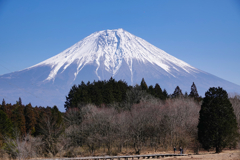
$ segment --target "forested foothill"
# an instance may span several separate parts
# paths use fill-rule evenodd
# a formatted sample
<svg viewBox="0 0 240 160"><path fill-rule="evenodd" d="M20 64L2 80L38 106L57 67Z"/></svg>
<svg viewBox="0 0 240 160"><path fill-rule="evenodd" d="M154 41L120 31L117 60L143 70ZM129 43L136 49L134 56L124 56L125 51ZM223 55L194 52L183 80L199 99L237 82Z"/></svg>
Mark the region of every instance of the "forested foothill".
<svg viewBox="0 0 240 160"><path fill-rule="evenodd" d="M172 151L174 146L177 148L182 147L185 154L190 150L196 153L200 150L211 150L216 149L216 152L220 152L225 148L235 148L240 147L239 135L240 131L240 95L229 96L222 88L210 88L205 94L203 98L198 95L197 88L194 83L190 87L190 93L183 93L178 85L172 94L168 94L166 90L161 88L159 84L148 86L143 78L140 85L130 86L124 81L115 81L112 77L107 81L95 81L72 86L66 98L65 107L66 111L63 113L58 110L57 106L50 107L32 106L31 104L23 105L21 98L14 104L7 104L4 99L0 107L0 158L6 159L8 157L20 159L25 159L39 157L67 157L99 155L139 154L149 152ZM227 133L223 128L227 126Z"/></svg>

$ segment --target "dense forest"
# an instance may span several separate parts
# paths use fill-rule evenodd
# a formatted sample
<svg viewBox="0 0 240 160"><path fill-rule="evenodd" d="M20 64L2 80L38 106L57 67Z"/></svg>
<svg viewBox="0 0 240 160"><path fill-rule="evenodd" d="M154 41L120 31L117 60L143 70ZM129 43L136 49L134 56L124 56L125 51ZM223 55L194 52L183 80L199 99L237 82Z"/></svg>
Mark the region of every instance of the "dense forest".
<svg viewBox="0 0 240 160"><path fill-rule="evenodd" d="M0 107L0 158L9 157L23 159L37 157L67 157L97 155L140 154L146 151L152 151L156 152L161 151L172 150L172 146L183 147L184 151L191 150L197 151L203 147L198 140L198 123L202 102L206 97L202 98L198 94L196 85L193 83L190 87L190 94L183 93L178 85L172 94L168 94L166 90L162 90L159 84L152 86L148 86L143 78L140 85L132 86L128 86L126 82L122 81L116 81L112 78L107 81L99 81L85 84L84 82L71 88L65 102L65 112L61 113L56 106L50 107L32 106L31 104L23 105L21 98L14 104L7 104L4 99ZM234 111L238 127L240 129L240 95L235 95L228 98ZM226 147L234 148L239 146L239 140L238 143L227 144Z"/></svg>
<svg viewBox="0 0 240 160"><path fill-rule="evenodd" d="M178 85L173 94L168 95L167 91L162 89L158 83L154 87L151 85L148 87L144 79L143 78L140 85L132 86L128 86L126 82L122 81L123 80L115 81L112 77L107 81L95 81L92 83L89 82L86 84L83 82L77 86L73 85L67 97L66 96L65 109L67 110L70 108L74 108L83 105L89 104L93 104L97 106L108 105L114 103L121 103L128 102L132 104L135 103L139 103L141 98L145 96L150 95L161 100L165 100L170 97L172 98L182 96L188 97L192 97L200 101L201 99L197 93L197 89L194 83L191 88L191 91L189 95L187 93L183 94ZM125 108L127 105L121 105L119 107Z"/></svg>

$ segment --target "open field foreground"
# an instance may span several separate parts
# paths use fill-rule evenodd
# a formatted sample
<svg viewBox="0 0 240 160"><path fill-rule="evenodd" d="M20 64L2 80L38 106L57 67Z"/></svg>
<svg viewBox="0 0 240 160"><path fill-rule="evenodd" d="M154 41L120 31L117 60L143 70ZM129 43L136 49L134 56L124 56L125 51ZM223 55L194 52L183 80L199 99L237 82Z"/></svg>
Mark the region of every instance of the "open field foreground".
<svg viewBox="0 0 240 160"><path fill-rule="evenodd" d="M169 157L163 158L161 159L174 160L189 160L187 159L196 160L240 160L240 150L232 150L230 151L223 151L223 152L218 154L214 153L210 153L206 152L207 153L201 153L198 155L191 155L189 154L188 156L174 157Z"/></svg>
<svg viewBox="0 0 240 160"><path fill-rule="evenodd" d="M152 157L139 158L139 160L144 160L142 159L148 160L146 159L153 160L189 160L187 159L192 160L240 160L240 150L226 150L221 153L217 154L213 152L200 152L200 154L199 155L191 154L190 153L185 156L168 157L160 158L150 158ZM49 158L45 159L37 158L37 159L38 160L69 160L71 159L74 160L79 158L52 158L54 159ZM128 158L130 160L138 160L138 158L134 157L136 158ZM121 160L126 159L126 158L122 158L126 156L122 156L124 155L118 157L121 159ZM81 159L85 159L89 157L81 157L83 158L78 157ZM166 155L170 153L162 153L160 154L164 154ZM106 160L108 160L108 156L106 156ZM32 160L36 160L36 159L31 159ZM88 159L86 160L90 160L92 159ZM171 152L170 154L172 154ZM150 153L149 155L151 155ZM139 156L141 156L140 154ZM128 157L127 155L126 157ZM116 158L112 158L114 159ZM119 156L116 156L117 157Z"/></svg>

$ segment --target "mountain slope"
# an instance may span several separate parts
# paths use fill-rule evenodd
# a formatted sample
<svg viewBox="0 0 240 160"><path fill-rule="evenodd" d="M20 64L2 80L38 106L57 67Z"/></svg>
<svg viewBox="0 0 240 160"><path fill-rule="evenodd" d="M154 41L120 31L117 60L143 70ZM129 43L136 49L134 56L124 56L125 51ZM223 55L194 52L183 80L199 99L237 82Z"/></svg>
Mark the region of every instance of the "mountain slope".
<svg viewBox="0 0 240 160"><path fill-rule="evenodd" d="M174 57L168 54L162 50L154 46L142 39L133 35L126 31L122 29L116 30L109 30L101 31L94 33L57 55L30 68L47 65L51 67L51 71L49 75L46 80L54 80L57 74L63 72L70 66L75 63L77 64L77 69L74 73L75 79L79 72L88 64L93 64L97 66L95 72L97 76L100 80L104 77L101 74L101 70L103 69L109 73L114 77L118 72L123 63L128 66L131 73L131 76L133 76L133 60L135 60L139 63L145 64L149 63L153 65L157 66L161 68L163 74L175 77L181 70L181 73L186 72L190 74L195 72L199 73L201 71ZM130 78L133 83L133 77Z"/></svg>
<svg viewBox="0 0 240 160"><path fill-rule="evenodd" d="M55 104L62 108L67 94L73 84L79 84L81 81L108 80L111 76L117 80L121 79L132 85L139 84L143 77L149 85L159 83L162 88L166 88L169 93L172 93L174 89L178 84L183 91L190 91L190 87L193 81L197 85L199 93L203 95L208 88L214 86L221 86L229 92L236 92L240 91L240 86L234 84L202 71L172 56L160 49L122 29L107 30L96 32L90 35L57 55L24 70L0 76L0 98L18 99L19 96L24 100L31 102L35 105L49 105L51 106Z"/></svg>

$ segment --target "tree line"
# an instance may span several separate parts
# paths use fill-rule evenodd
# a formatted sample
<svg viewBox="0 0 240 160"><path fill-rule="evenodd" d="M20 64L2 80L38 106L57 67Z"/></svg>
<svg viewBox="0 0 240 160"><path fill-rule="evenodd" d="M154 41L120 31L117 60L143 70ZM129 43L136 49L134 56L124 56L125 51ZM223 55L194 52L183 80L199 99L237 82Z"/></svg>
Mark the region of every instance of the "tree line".
<svg viewBox="0 0 240 160"><path fill-rule="evenodd" d="M26 157L30 156L34 156L38 154L39 155L49 151L51 147L47 142L50 141L48 137L53 137L64 132L64 120L63 115L56 106L52 107L33 107L30 103L26 105L22 104L21 98L14 104L6 104L4 98L0 107L0 148L5 150L12 158L16 158L20 156L25 156L21 152L22 149L27 155ZM41 150L37 150L37 145L34 152L35 153L28 154L25 147L30 147L29 150L35 147L33 146L25 146L22 144L28 145L27 142L31 142L29 141L30 136L32 142L34 141L33 145L41 144ZM53 132L52 134L50 131L51 129Z"/></svg>
<svg viewBox="0 0 240 160"><path fill-rule="evenodd" d="M179 86L177 86L172 94L167 93L166 89L163 90L157 82L154 87L152 85L148 86L143 77L140 85L130 86L124 81L121 80L117 81L111 77L108 81L93 81L92 83L88 82L86 85L83 81L78 85L73 85L69 92L64 106L67 111L70 108L74 108L78 106L89 104L93 104L97 106L105 106L114 103L122 103L128 101L130 96L132 101L128 103L138 103L140 99L139 97L146 96L146 94L153 96L161 100L165 100L168 98L173 98L181 96L192 97L200 102L201 98L198 94L196 86L193 81L193 83L191 87L191 91L189 95L187 93L183 94ZM124 108L127 106L125 105L119 105L120 108Z"/></svg>
<svg viewBox="0 0 240 160"><path fill-rule="evenodd" d="M0 157L6 155L20 159L38 157L73 157L79 155L83 156L92 155L116 155L120 153L125 154L140 154L145 151L155 151L171 150L174 146L183 148L185 153L189 148L197 153L199 149L203 148L208 150L215 148L218 153L225 147L234 148L239 145L240 111L240 96L236 95L230 98L222 88L210 88L206 93L204 98L199 96L197 91L196 84L192 84L190 94L183 94L178 85L172 94L168 94L164 88L163 92L161 88L157 83L155 86L147 86L146 82L142 78L141 85L129 86L123 81L116 81L112 78L108 81L100 81L86 84L82 82L79 86L74 85L70 90L65 103L66 113L61 113L56 106L52 107L32 107L31 104L23 105L20 97L16 104L8 104L3 100L0 106ZM228 133L224 132L224 128L218 126L228 126ZM96 96L101 97L101 101L97 100ZM216 135L221 135L218 139ZM109 96L113 98L105 98ZM211 118L214 115L215 119Z"/></svg>

